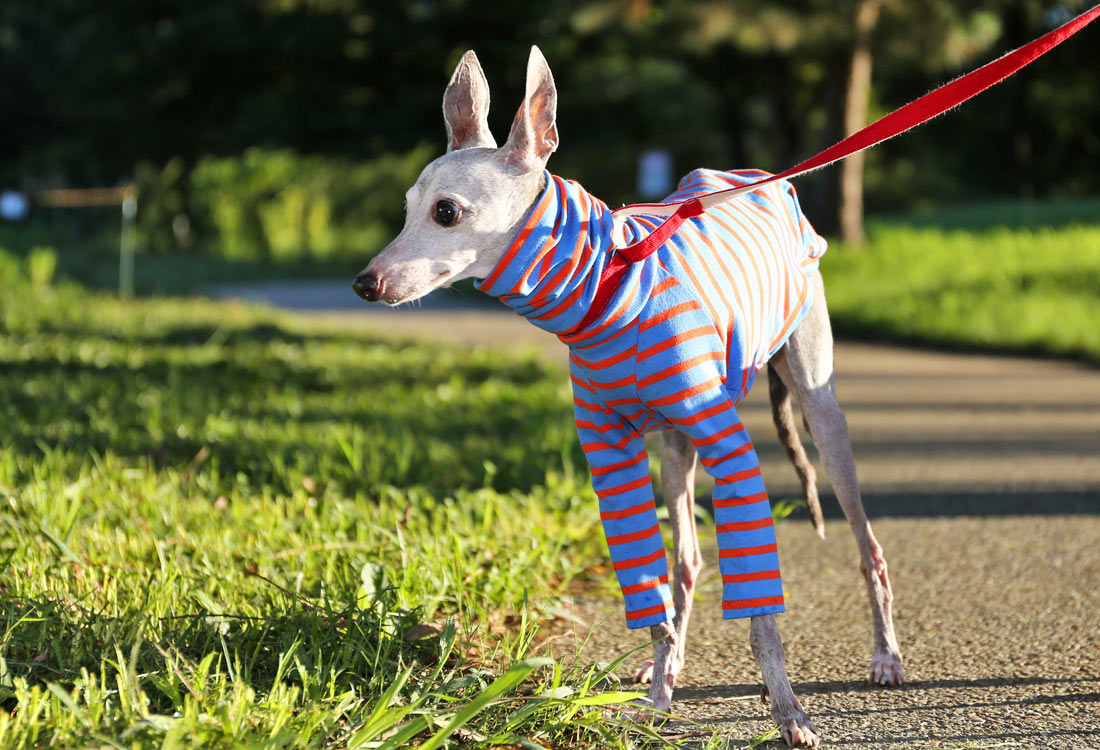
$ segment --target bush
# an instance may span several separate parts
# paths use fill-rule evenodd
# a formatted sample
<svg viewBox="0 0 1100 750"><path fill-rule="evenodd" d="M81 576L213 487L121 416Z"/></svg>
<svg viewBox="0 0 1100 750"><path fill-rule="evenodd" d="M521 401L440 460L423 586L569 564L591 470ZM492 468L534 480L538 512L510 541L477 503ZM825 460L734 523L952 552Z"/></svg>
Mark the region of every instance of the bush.
<svg viewBox="0 0 1100 750"><path fill-rule="evenodd" d="M58 264L57 252L50 246L35 246L27 258L27 275L33 285L39 287L49 286L53 280Z"/></svg>
<svg viewBox="0 0 1100 750"><path fill-rule="evenodd" d="M19 260L4 248L0 246L0 284L4 289L9 290L18 285L24 284L25 280Z"/></svg>
<svg viewBox="0 0 1100 750"><path fill-rule="evenodd" d="M159 169L145 164L139 171L142 237L148 249L161 252L193 245L201 254L235 260L291 260L331 258L343 255L366 257L376 252L397 232L402 223L403 194L432 156L432 148L422 145L406 153L358 163L339 158L300 155L290 150L251 149L239 156L202 158L187 175L176 160Z"/></svg>

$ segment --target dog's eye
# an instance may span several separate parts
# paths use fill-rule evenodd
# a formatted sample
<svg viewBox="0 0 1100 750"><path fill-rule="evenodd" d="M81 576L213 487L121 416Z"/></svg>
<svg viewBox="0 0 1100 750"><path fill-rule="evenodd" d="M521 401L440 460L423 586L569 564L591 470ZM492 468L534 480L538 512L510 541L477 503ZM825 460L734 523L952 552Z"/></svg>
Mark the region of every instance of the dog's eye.
<svg viewBox="0 0 1100 750"><path fill-rule="evenodd" d="M408 203L406 199L403 204L403 212L407 214L408 208Z"/></svg>
<svg viewBox="0 0 1100 750"><path fill-rule="evenodd" d="M460 214L458 207L450 201L446 200L440 200L435 205L435 221L442 226L447 227L451 226L457 222Z"/></svg>

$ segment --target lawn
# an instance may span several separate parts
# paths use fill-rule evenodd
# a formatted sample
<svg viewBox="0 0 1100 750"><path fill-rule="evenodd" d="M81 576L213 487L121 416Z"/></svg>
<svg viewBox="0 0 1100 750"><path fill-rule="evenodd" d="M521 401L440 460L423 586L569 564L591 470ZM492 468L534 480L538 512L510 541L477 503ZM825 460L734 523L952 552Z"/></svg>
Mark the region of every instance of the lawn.
<svg viewBox="0 0 1100 750"><path fill-rule="evenodd" d="M868 244L858 248L834 244L822 262L832 322L838 335L974 349L1072 357L1100 363L1100 206L1100 199L1058 202L985 204L870 222Z"/></svg>
<svg viewBox="0 0 1100 750"><path fill-rule="evenodd" d="M627 728L595 704L629 696L602 665L548 660L538 628L571 586L600 579L606 555L584 462L574 437L566 374L523 352L471 353L434 345L398 343L248 307L182 299L119 300L54 278L75 276L76 251L22 248L0 256L0 748L290 748L478 745L620 747L656 740L650 731ZM832 247L823 264L834 324L841 334L1100 359L1100 203L1085 200L1066 208L993 206L872 223L865 248Z"/></svg>
<svg viewBox="0 0 1100 750"><path fill-rule="evenodd" d="M646 737L605 716L598 702L627 698L605 666L548 659L536 623L551 617L561 594L606 558L592 492L573 433L567 377L531 355L472 353L421 344L398 344L248 308L197 301L148 300L125 303L73 286L33 285L13 258L0 254L0 501L0 748L280 748L445 746L449 743L614 747Z"/></svg>

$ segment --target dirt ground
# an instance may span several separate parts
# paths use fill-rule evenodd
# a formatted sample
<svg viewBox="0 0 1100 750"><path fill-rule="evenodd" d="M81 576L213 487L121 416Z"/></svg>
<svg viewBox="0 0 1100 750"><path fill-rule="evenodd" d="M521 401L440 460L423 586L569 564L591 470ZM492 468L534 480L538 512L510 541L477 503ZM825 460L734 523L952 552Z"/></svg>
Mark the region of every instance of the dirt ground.
<svg viewBox="0 0 1100 750"><path fill-rule="evenodd" d="M855 545L819 465L820 483L827 521L827 540L818 541L807 521L795 518L780 523L778 531L788 610L779 620L795 691L820 728L826 745L865 748L1100 748L1100 370L1073 363L841 342L836 349L839 398L847 413L867 510L888 558L895 594L895 620L908 682L898 689L873 688L864 681L871 648L869 612ZM720 620L720 586L713 558L700 584L689 640L687 669L680 679L672 711L685 718L667 730L703 740L719 730L738 748L771 728L748 643L747 622ZM509 312L427 309L394 311L371 308L320 314L388 334L434 338L464 345L528 347L564 365L565 347ZM646 632L626 630L618 600L576 600L579 636L592 636L582 658L608 661L647 642ZM796 496L799 485L776 442L762 386L739 409L759 452L772 499ZM621 672L625 678L645 659L645 649L628 659Z"/></svg>
<svg viewBox="0 0 1100 750"><path fill-rule="evenodd" d="M788 612L777 617L788 654L788 668L796 693L821 730L825 746L864 748L1100 748L1100 592L1099 517L1079 516L877 518L874 528L888 556L895 595L895 623L905 662L906 682L901 688L874 688L865 681L871 646L869 612L855 545L844 521L829 521L825 542L818 540L806 522L781 521L778 532ZM760 679L749 648L747 621L722 621L720 611L721 588L712 554L696 602L688 644L687 666L679 681L672 712L691 720L674 723L668 730L702 738L715 729L729 735L732 747L742 747L774 726L760 696ZM605 662L648 642L647 631L626 631L619 602L577 601L580 637L592 635L582 658ZM619 673L626 680L648 656L646 647L627 660Z"/></svg>

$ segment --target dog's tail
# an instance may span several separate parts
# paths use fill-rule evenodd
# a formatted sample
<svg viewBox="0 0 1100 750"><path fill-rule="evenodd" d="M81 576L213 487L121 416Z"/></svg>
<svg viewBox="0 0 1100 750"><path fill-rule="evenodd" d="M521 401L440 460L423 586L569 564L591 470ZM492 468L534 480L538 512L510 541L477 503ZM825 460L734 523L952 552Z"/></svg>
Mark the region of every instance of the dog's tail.
<svg viewBox="0 0 1100 750"><path fill-rule="evenodd" d="M816 472L803 446L794 417L791 397L789 391L774 368L769 363L768 370L769 390L773 419L781 442L800 479L803 489L803 494L816 532L823 540L825 535L824 522L816 485Z"/></svg>

